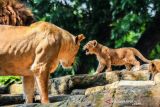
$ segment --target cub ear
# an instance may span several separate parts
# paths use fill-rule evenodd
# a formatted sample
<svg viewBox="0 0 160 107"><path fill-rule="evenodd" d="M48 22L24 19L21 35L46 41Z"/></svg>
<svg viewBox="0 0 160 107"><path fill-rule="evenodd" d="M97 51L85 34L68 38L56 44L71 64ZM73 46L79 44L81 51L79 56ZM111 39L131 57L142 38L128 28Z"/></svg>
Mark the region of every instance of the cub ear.
<svg viewBox="0 0 160 107"><path fill-rule="evenodd" d="M151 63L151 66L154 67L155 67L155 65L152 61Z"/></svg>
<svg viewBox="0 0 160 107"><path fill-rule="evenodd" d="M97 41L95 40L93 40L93 44L95 48L97 45Z"/></svg>
<svg viewBox="0 0 160 107"><path fill-rule="evenodd" d="M81 42L81 41L85 39L85 36L83 34L79 34L79 35L75 37L75 43L77 44Z"/></svg>
<svg viewBox="0 0 160 107"><path fill-rule="evenodd" d="M151 61L150 64L149 69L153 71L156 70L156 66L155 66L154 62Z"/></svg>

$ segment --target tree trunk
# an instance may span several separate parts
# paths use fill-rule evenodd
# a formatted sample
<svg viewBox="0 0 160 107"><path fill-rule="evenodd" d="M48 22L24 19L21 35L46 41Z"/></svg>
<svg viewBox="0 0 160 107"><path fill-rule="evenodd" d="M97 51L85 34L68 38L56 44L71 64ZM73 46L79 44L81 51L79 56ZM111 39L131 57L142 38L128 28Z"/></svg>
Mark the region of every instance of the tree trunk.
<svg viewBox="0 0 160 107"><path fill-rule="evenodd" d="M158 12L157 13L153 19L153 20L149 25L146 30L142 35L135 47L146 57L150 55L149 54L151 51L160 40L160 11Z"/></svg>

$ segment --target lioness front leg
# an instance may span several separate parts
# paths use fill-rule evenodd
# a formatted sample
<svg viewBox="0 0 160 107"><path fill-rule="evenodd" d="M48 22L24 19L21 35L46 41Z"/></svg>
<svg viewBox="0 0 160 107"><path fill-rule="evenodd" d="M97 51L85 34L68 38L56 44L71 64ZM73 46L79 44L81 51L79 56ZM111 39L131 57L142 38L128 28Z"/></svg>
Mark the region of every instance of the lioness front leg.
<svg viewBox="0 0 160 107"><path fill-rule="evenodd" d="M104 70L105 65L100 63L99 62L96 72L93 74L97 74L101 72L102 72L103 68Z"/></svg>
<svg viewBox="0 0 160 107"><path fill-rule="evenodd" d="M31 70L34 74L34 76L36 80L37 84L40 94L41 99L41 103L49 103L48 92L48 83L49 73L49 69L50 65L49 67L50 61L52 56L47 55L49 54L51 55L53 54L49 52L52 52L49 50L51 50L48 44L48 40L47 42L45 38L43 42L42 40L42 42L36 49L36 54L35 59L31 67Z"/></svg>
<svg viewBox="0 0 160 107"><path fill-rule="evenodd" d="M26 99L26 103L33 103L34 94L34 90L35 82L34 76L25 76L22 78L23 84L24 95Z"/></svg>
<svg viewBox="0 0 160 107"><path fill-rule="evenodd" d="M47 71L39 71L41 72L37 74L39 75L35 74L35 78L37 83L40 94L41 99L41 103L49 103L48 94L48 84L49 72Z"/></svg>
<svg viewBox="0 0 160 107"><path fill-rule="evenodd" d="M48 71L49 67L47 65L47 63L43 62L42 62L37 61L40 62L38 64L36 59L35 60L35 61L33 65L32 64L32 69L31 69L34 74L34 76L36 80L37 84L40 94L41 99L41 103L49 103L48 94L48 85L49 73L49 69ZM40 57L35 57L38 58Z"/></svg>

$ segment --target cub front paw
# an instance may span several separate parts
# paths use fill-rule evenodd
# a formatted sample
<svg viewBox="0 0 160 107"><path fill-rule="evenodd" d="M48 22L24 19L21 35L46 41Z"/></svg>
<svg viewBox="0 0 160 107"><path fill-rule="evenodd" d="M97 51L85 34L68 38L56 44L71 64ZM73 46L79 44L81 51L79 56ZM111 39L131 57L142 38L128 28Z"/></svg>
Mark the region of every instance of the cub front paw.
<svg viewBox="0 0 160 107"><path fill-rule="evenodd" d="M100 74L98 72L94 72L93 75L95 75Z"/></svg>

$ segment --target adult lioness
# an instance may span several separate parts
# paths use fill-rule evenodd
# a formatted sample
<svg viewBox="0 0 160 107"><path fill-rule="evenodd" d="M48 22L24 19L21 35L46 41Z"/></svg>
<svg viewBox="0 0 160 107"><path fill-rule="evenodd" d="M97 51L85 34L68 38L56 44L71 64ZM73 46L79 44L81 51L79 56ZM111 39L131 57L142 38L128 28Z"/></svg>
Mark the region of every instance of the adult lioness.
<svg viewBox="0 0 160 107"><path fill-rule="evenodd" d="M89 41L83 48L86 52L86 55L91 54L95 54L99 62L98 69L97 67L96 73L100 73L105 67L106 65L107 67L107 71L111 71L112 69L111 70L111 65L125 65L128 70L132 69L131 68L131 65L135 65L137 70L138 69L140 68L140 62L136 60L135 56L139 57L139 58L145 62L149 62L149 60L148 60L144 57L143 56L139 51L134 48L126 48L112 49L105 46L104 46L96 41L97 40L91 40L93 41Z"/></svg>
<svg viewBox="0 0 160 107"><path fill-rule="evenodd" d="M34 93L34 80L36 80L39 90L41 98L41 102L43 103L47 103L49 102L48 97L48 77L50 72L54 72L59 63L61 63L64 68L67 68L72 66L76 55L78 51L80 46L80 42L85 38L82 34L77 36L76 37L71 34L68 32L52 24L45 22L37 22L28 27L22 26L17 26L19 27L13 26L1 25L0 28L0 74L1 76L10 75L15 75L24 76L23 79L24 92L26 97L26 102L28 103L32 103L32 101Z"/></svg>

